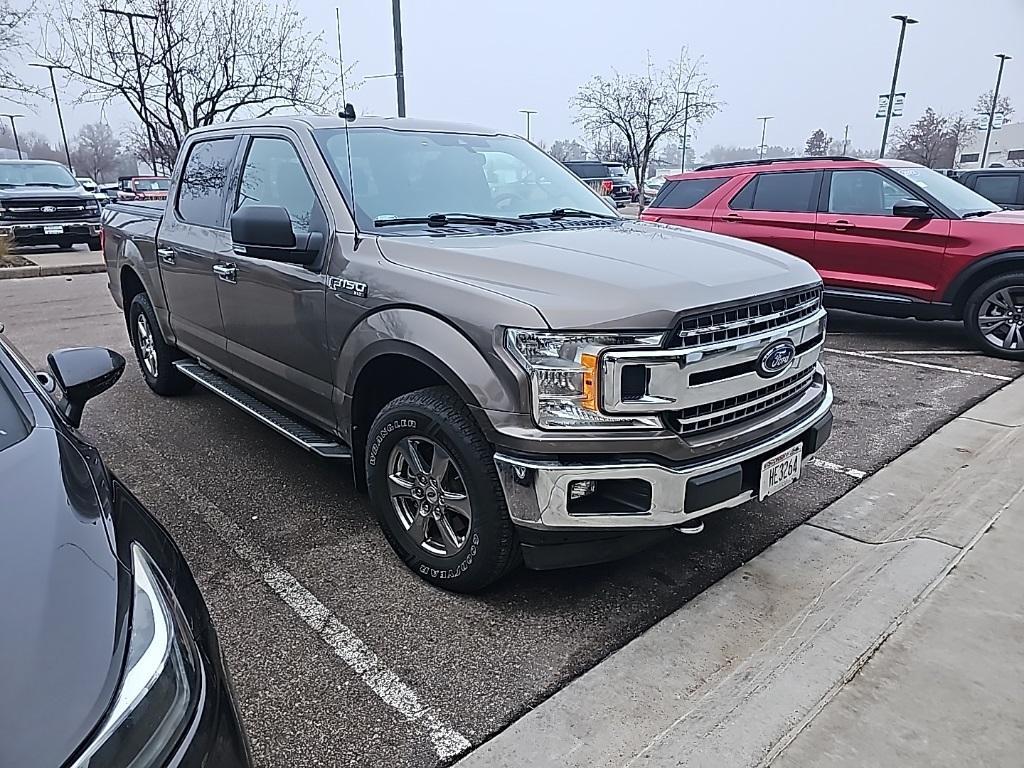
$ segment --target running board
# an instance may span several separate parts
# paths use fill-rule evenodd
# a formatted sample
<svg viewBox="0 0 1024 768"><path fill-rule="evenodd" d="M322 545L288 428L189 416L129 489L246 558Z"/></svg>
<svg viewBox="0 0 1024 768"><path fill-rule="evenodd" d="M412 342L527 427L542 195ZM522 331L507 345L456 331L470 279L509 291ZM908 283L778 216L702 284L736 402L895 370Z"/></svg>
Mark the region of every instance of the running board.
<svg viewBox="0 0 1024 768"><path fill-rule="evenodd" d="M340 459L351 459L351 449L327 434L286 414L243 390L219 374L190 359L183 359L173 363L179 371L304 448L325 458Z"/></svg>

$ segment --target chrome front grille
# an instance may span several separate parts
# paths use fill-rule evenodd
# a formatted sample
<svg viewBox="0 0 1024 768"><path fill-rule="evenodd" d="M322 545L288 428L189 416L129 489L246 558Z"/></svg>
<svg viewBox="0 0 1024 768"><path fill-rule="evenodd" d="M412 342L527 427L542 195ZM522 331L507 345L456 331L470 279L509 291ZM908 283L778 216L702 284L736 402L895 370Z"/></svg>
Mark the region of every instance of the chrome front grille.
<svg viewBox="0 0 1024 768"><path fill-rule="evenodd" d="M769 417L768 412L800 398L813 386L825 338L826 312L822 306L820 285L727 308L697 313L683 321L682 329L695 328L693 335L676 337L684 344L660 349L608 349L601 355L601 411L610 414L657 414L667 427L686 437L732 426L739 422ZM774 374L762 368L762 355L786 340L791 343L792 361Z"/></svg>
<svg viewBox="0 0 1024 768"><path fill-rule="evenodd" d="M813 383L814 368L810 367L794 375L764 387L724 399L691 407L667 417L666 422L676 431L684 435L695 434L721 427L740 421L785 403L802 395Z"/></svg>
<svg viewBox="0 0 1024 768"><path fill-rule="evenodd" d="M821 305L822 291L820 285L769 299L761 299L750 304L699 313L682 320L672 345L686 349L724 341L739 339L788 325L817 312Z"/></svg>
<svg viewBox="0 0 1024 768"><path fill-rule="evenodd" d="M98 210L89 206L83 201L63 199L55 199L49 200L44 199L23 199L6 201L4 211L8 214L6 218L21 220L44 221L63 221L71 219L88 218L98 215Z"/></svg>

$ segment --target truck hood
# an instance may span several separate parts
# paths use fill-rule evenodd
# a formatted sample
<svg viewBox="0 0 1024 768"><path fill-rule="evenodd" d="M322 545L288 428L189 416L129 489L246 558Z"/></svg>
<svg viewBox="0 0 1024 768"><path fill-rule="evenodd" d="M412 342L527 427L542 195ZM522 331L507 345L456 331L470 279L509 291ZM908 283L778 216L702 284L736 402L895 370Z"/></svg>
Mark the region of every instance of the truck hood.
<svg viewBox="0 0 1024 768"><path fill-rule="evenodd" d="M0 187L0 200L15 202L20 199L77 200L90 201L95 199L92 194L79 187L69 188L58 188L38 186L26 187Z"/></svg>
<svg viewBox="0 0 1024 768"><path fill-rule="evenodd" d="M567 228L530 230L506 234L380 237L377 241L385 258L394 263L446 277L533 305L553 329L669 329L683 310L734 301L820 282L818 275L806 262L777 250L746 241L661 224L623 220L616 223Z"/></svg>

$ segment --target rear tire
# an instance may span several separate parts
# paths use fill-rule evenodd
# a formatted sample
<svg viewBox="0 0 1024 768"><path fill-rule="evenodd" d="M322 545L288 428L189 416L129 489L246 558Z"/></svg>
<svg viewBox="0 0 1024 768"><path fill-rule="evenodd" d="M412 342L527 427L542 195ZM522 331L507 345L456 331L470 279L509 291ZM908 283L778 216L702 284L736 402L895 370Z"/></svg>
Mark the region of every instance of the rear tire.
<svg viewBox="0 0 1024 768"><path fill-rule="evenodd" d="M964 324L974 344L987 354L1015 361L1024 361L1024 272L1014 272L992 278L976 288L969 297L964 308Z"/></svg>
<svg viewBox="0 0 1024 768"><path fill-rule="evenodd" d="M72 250L74 246L74 241L69 238L61 238L57 240L58 247L62 250Z"/></svg>
<svg viewBox="0 0 1024 768"><path fill-rule="evenodd" d="M91 251L99 251L101 248L101 242L99 237L94 237L88 239L88 246Z"/></svg>
<svg viewBox="0 0 1024 768"><path fill-rule="evenodd" d="M493 459L493 451L466 406L448 387L432 387L396 397L381 410L369 431L365 465L369 493L383 533L394 550L411 569L429 583L451 591L468 593L481 591L517 567L522 558Z"/></svg>
<svg viewBox="0 0 1024 768"><path fill-rule="evenodd" d="M139 293L131 301L128 314L128 327L131 340L143 376L148 386L155 392L163 396L173 396L190 391L196 383L183 374L173 365L174 361L185 356L165 341L150 301L145 293Z"/></svg>

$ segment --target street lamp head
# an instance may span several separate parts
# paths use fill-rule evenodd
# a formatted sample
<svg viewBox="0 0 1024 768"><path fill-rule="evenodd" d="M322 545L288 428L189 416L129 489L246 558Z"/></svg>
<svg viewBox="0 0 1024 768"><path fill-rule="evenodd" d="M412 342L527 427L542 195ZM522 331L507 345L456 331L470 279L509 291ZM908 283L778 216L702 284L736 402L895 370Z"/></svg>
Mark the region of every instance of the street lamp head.
<svg viewBox="0 0 1024 768"><path fill-rule="evenodd" d="M1010 55L1003 53L999 53L994 55L998 58L1005 62L1006 61L1011 60L1013 57Z"/></svg>
<svg viewBox="0 0 1024 768"><path fill-rule="evenodd" d="M898 20L907 25L919 23L918 20L914 19L907 15L893 15L891 18L895 20Z"/></svg>

